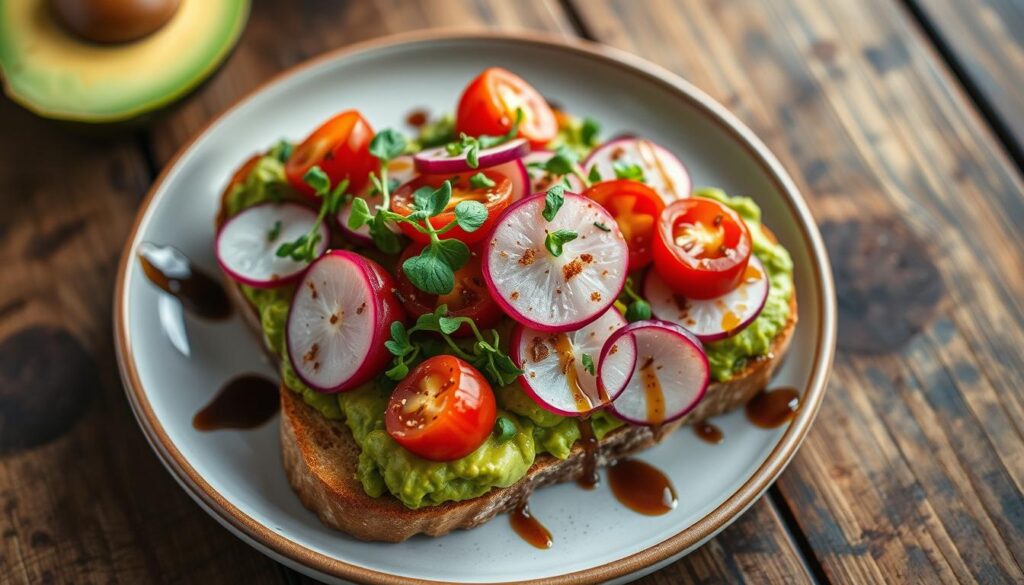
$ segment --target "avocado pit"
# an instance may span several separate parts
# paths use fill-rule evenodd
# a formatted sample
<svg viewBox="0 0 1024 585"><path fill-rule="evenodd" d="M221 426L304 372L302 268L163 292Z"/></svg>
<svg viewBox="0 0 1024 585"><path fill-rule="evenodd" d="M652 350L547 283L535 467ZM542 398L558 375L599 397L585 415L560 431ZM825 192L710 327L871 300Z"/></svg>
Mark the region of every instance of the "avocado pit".
<svg viewBox="0 0 1024 585"><path fill-rule="evenodd" d="M138 40L150 35L165 25L179 8L180 0L49 0L52 11L58 20L68 31L87 41L106 44L125 43Z"/></svg>

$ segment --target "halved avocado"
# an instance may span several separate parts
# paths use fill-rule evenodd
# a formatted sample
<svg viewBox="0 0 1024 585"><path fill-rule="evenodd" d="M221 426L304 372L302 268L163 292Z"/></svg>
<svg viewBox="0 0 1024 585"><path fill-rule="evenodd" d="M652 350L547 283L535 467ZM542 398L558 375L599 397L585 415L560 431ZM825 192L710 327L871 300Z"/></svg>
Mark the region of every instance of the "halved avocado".
<svg viewBox="0 0 1024 585"><path fill-rule="evenodd" d="M164 106L187 93L213 72L228 54L242 32L249 10L250 0L181 0L179 7L167 23L150 35L131 43L107 45L90 43L73 36L55 19L46 0L0 0L0 70L6 94L13 100L43 117L90 123L116 122L131 119Z"/></svg>

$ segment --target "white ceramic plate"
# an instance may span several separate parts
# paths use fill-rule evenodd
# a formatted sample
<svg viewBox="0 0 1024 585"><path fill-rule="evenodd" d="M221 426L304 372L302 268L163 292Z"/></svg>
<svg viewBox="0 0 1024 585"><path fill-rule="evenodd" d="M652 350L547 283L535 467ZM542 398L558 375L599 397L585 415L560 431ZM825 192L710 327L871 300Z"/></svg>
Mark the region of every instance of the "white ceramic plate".
<svg viewBox="0 0 1024 585"><path fill-rule="evenodd" d="M538 37L432 33L386 39L330 54L282 75L226 112L180 152L153 186L125 250L118 281L115 316L119 358L128 397L152 446L184 489L217 520L252 546L291 566L321 579L402 583L422 581L469 582L537 580L578 583L636 578L688 553L730 523L757 498L784 468L809 428L822 397L834 348L834 294L826 256L813 220L790 178L758 139L719 104L671 73L631 56L605 48ZM325 118L345 108L358 108L377 128L400 127L411 108L426 106L433 113L452 111L462 87L482 69L493 64L512 69L572 112L601 120L605 137L621 132L640 133L670 148L687 164L696 185L713 185L754 197L764 209L765 219L794 257L800 319L789 356L774 383L803 389L803 407L791 425L773 430L758 430L738 412L714 420L727 437L722 445L707 445L685 430L641 456L669 474L679 493L679 508L664 516L646 517L628 511L603 488L588 492L569 484L540 490L531 500L531 508L553 533L555 544L551 550L539 550L518 539L503 516L480 528L437 538L418 537L399 545L360 542L324 526L294 497L280 465L277 421L253 431L197 432L190 419L226 380L245 372L273 373L256 340L237 318L225 323L185 317L190 356L181 353L159 321L161 293L145 279L135 258L136 247L143 241L175 245L209 273L216 273L212 227L220 192L236 165L281 137L300 139Z"/></svg>

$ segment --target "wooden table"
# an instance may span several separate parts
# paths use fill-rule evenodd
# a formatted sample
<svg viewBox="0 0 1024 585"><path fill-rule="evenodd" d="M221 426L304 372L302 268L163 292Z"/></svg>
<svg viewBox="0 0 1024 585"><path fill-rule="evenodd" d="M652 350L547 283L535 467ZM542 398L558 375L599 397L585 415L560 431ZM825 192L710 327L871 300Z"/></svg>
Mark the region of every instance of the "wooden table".
<svg viewBox="0 0 1024 585"><path fill-rule="evenodd" d="M155 174L203 123L276 72L328 49L394 32L452 25L549 32L600 41L641 55L682 75L728 106L772 147L810 201L832 255L840 304L840 349L819 422L780 481L747 514L700 550L642 582L1023 582L1024 578L1024 186L1021 173L1024 108L1024 8L1011 0L771 0L547 0L527 3L496 0L257 1L239 47L217 76L151 127L124 135L83 138L0 100L0 503L0 583L94 582L306 583L310 581L246 546L203 513L162 469L132 418L117 375L112 347L111 302L116 261L138 204Z"/></svg>

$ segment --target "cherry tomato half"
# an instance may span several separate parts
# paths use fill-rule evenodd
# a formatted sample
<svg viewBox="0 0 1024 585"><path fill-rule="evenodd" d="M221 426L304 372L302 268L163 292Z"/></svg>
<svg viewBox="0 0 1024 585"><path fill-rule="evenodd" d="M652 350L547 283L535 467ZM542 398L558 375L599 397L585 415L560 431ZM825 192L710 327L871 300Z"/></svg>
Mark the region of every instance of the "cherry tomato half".
<svg viewBox="0 0 1024 585"><path fill-rule="evenodd" d="M615 219L629 247L629 271L642 268L651 262L655 225L660 214L664 208L664 203L658 193L644 183L632 180L621 179L596 183L583 193L607 209Z"/></svg>
<svg viewBox="0 0 1024 585"><path fill-rule="evenodd" d="M301 193L311 198L315 197L314 192L303 180L305 173L316 164L325 172L334 186L345 178L349 179L349 192L358 192L369 182L369 174L377 168L379 162L368 150L374 135L373 129L357 110L348 110L333 117L318 128L296 147L285 164L285 174L290 184Z"/></svg>
<svg viewBox="0 0 1024 585"><path fill-rule="evenodd" d="M473 232L466 232L457 226L440 235L441 239L458 239L468 244L479 242L486 237L498 217L512 202L512 182L510 178L492 170L479 171L495 183L493 187L477 188L471 185L470 178L478 172L472 171L450 175L438 175L426 174L420 175L396 189L392 195L391 210L405 217L413 213L413 194L421 187L428 186L435 189L441 186L446 179L452 181L452 193L451 198L444 212L429 219L432 225L439 229L455 220L454 209L462 201L471 200L481 202L488 209L488 218L482 226ZM406 222L399 224L404 233L416 242L426 243L430 241L429 236L420 232Z"/></svg>
<svg viewBox="0 0 1024 585"><path fill-rule="evenodd" d="M734 289L740 282L748 264L752 249L750 233L746 224L735 211L714 200L694 197L673 202L665 208L657 224L657 234L653 247L655 268L664 281L679 294L691 299L707 299L720 296Z"/></svg>
<svg viewBox="0 0 1024 585"><path fill-rule="evenodd" d="M478 448L492 431L496 420L496 402L492 389L481 373L465 361L451 355L440 355L429 358L417 366L398 385L389 399L385 420L386 430L395 441L414 454L433 461L448 461L464 457Z"/></svg>
<svg viewBox="0 0 1024 585"><path fill-rule="evenodd" d="M489 292L482 274L479 252L473 251L467 264L455 272L455 285L451 293L444 295L432 295L416 288L407 278L401 268L404 261L422 250L423 244L413 243L405 249L399 259L396 271L396 280L397 292L408 312L414 317L433 312L439 305L446 304L452 317L467 317L473 320L479 329L495 326L505 314ZM464 324L452 335L458 337L472 334L471 328Z"/></svg>
<svg viewBox="0 0 1024 585"><path fill-rule="evenodd" d="M493 67L485 70L466 87L459 101L456 118L456 130L472 136L487 135L497 136L507 133L514 123L517 108L522 108L523 114L518 135L528 140L534 148L542 148L558 134L558 124L554 112L543 97L530 85L518 76L502 68Z"/></svg>

